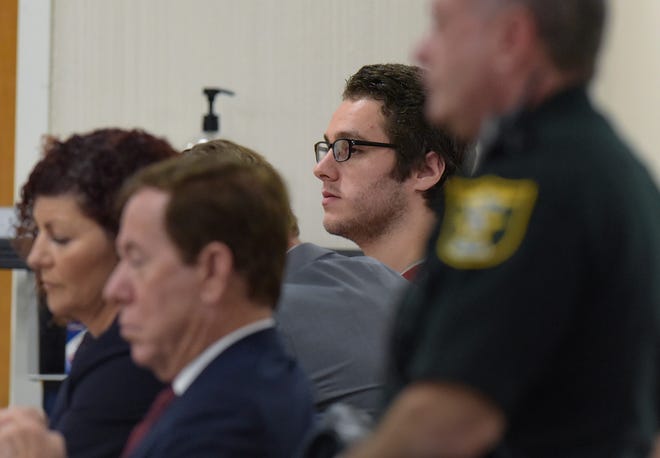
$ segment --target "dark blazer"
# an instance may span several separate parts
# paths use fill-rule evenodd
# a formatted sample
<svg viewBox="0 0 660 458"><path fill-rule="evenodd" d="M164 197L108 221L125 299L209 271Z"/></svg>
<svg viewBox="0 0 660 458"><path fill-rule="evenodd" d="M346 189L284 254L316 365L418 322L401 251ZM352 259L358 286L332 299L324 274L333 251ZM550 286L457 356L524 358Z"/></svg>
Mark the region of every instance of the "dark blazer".
<svg viewBox="0 0 660 458"><path fill-rule="evenodd" d="M314 386L317 411L323 411L333 403L340 401L361 409L373 415L379 408L381 400L387 335L395 304L400 295L411 284L398 273L373 258L363 256L348 257L310 243L303 243L288 253L283 289L276 314L278 327L283 336L287 350L297 359Z"/></svg>
<svg viewBox="0 0 660 458"><path fill-rule="evenodd" d="M66 443L68 457L118 457L128 436L134 425L141 420L151 404L155 396L164 386L148 371L137 367L130 358L129 346L119 335L118 324L116 320L111 327L96 339L88 335L84 340L74 358L70 375L62 384L50 419L50 428L63 433Z"/></svg>
<svg viewBox="0 0 660 458"><path fill-rule="evenodd" d="M270 328L250 335L231 345L207 366L181 396L173 401L130 456L134 458L212 457L261 458L293 458L312 423L313 413L311 390L305 377L294 361L286 355L276 331Z"/></svg>

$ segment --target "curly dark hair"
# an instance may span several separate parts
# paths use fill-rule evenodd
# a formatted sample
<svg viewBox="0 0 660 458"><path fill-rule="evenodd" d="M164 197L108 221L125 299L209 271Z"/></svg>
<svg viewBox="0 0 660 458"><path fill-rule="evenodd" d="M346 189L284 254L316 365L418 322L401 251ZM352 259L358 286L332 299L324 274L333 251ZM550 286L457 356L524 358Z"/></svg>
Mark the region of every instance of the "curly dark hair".
<svg viewBox="0 0 660 458"><path fill-rule="evenodd" d="M467 145L440 128L432 125L425 118L424 107L426 98L422 78L422 71L419 67L401 64L376 64L364 66L347 80L343 94L344 100L372 99L382 103L382 112L386 120L385 130L390 142L397 145L397 161L392 177L402 182L409 177L413 171L424 164L427 152L434 151L445 160L445 171L438 183L424 194L428 206L433 207L438 197L440 188L446 178L456 172L467 149Z"/></svg>
<svg viewBox="0 0 660 458"><path fill-rule="evenodd" d="M39 196L56 196L66 194L75 196L82 212L97 223L111 235L116 236L119 224L119 216L116 211L114 201L124 181L138 170L152 163L178 155L166 140L155 137L141 130L127 130L110 128L96 130L90 133L80 135L76 134L63 141L50 136L45 139L42 158L33 169L27 181L21 189L20 200L16 205L17 221L16 227L17 247L23 256L27 256L25 243L20 241L29 242L36 234L36 227L33 217L33 209L35 201Z"/></svg>

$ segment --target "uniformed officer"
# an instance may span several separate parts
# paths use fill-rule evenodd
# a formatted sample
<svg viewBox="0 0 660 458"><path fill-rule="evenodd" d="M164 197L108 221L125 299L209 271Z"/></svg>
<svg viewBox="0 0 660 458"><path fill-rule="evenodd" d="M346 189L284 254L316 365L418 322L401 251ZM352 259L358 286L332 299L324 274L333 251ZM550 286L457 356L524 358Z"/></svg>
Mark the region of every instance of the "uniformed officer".
<svg viewBox="0 0 660 458"><path fill-rule="evenodd" d="M594 72L605 16L605 0L433 0L431 30L418 47L418 58L427 70L427 116L469 140L481 134L482 156L474 176L451 179L447 184L441 222L429 245L429 277L401 308L393 339L389 405L372 437L350 453L350 457L460 457L483 456L544 458L647 457L656 427L654 405L657 324L660 301L660 195L648 173L590 101L586 87Z"/></svg>

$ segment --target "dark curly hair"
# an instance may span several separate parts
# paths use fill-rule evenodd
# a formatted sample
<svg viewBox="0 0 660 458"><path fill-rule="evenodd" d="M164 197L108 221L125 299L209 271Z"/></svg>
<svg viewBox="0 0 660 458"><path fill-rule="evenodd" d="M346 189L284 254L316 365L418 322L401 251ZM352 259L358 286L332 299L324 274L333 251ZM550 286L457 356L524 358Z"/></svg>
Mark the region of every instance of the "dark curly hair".
<svg viewBox="0 0 660 458"><path fill-rule="evenodd" d="M56 196L66 194L75 196L82 212L97 223L111 235L116 236L119 224L119 216L113 203L124 181L138 170L152 163L175 156L179 154L164 140L153 136L141 130L125 130L112 128L96 130L90 133L79 135L73 135L64 141L51 137L46 138L43 149L43 157L36 165L21 190L20 201L16 204L17 222L16 226L17 248L23 256L27 256L27 246L36 234L36 226L33 217L33 209L35 201L39 196Z"/></svg>
<svg viewBox="0 0 660 458"><path fill-rule="evenodd" d="M438 197L440 188L447 177L455 173L463 159L467 145L440 128L431 125L425 118L424 107L426 98L422 78L422 71L419 67L401 64L376 64L364 66L347 80L343 94L344 100L372 99L382 103L382 112L386 120L385 130L390 142L397 145L397 161L392 177L402 182L409 177L413 171L424 164L427 152L434 151L445 160L445 171L438 183L424 194L428 206L433 207Z"/></svg>

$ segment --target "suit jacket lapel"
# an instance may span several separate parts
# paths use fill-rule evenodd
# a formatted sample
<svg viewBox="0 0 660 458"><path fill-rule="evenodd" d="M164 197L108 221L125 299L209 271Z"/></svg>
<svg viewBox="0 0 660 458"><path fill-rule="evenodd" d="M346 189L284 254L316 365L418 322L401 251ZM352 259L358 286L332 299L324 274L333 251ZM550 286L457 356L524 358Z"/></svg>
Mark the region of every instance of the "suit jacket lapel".
<svg viewBox="0 0 660 458"><path fill-rule="evenodd" d="M180 417L185 417L194 406L187 402L189 397L196 396L195 390L200 389L206 391L204 385L208 383L222 383L223 374L229 373L235 370L240 370L244 364L250 364L250 358L257 357L259 353L255 353L254 348L258 348L260 353L264 348L271 349L276 347L278 338L274 328L268 328L249 335L229 347L214 359L199 375L183 395L174 400L163 415L154 425L130 456L130 458L139 458L149 456L153 448L161 444L163 437L167 437L172 429L176 428L176 424ZM264 340L271 342L265 344Z"/></svg>

